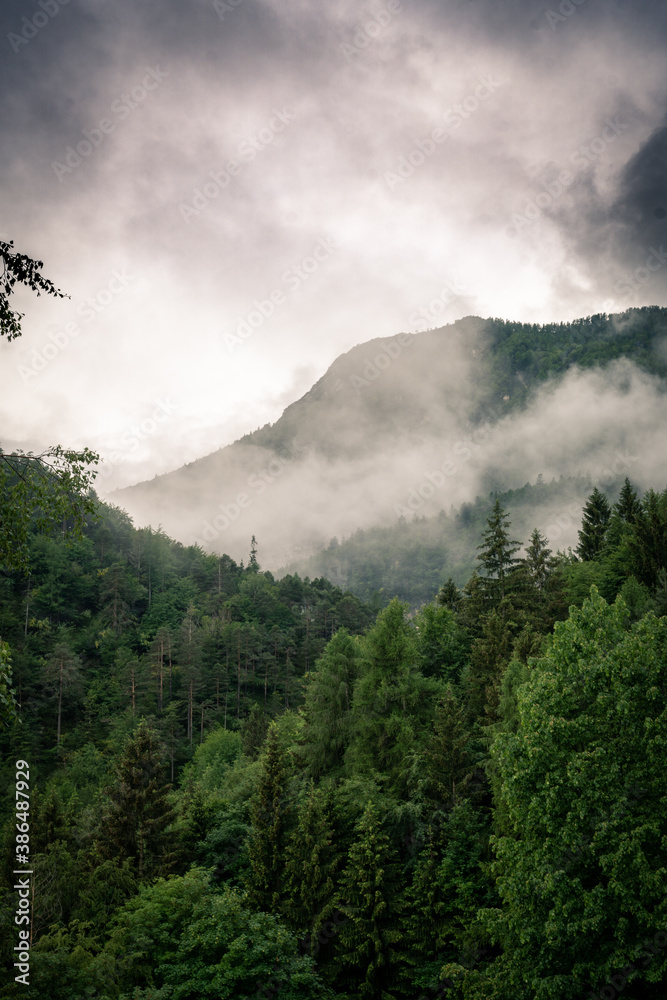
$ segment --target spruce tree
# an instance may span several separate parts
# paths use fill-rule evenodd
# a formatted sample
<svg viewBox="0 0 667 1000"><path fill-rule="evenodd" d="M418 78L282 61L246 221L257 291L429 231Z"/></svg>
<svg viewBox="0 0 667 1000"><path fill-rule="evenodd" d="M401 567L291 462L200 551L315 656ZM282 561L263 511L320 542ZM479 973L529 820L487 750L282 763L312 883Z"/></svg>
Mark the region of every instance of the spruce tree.
<svg viewBox="0 0 667 1000"><path fill-rule="evenodd" d="M151 729L143 719L135 731L126 742L117 764L113 781L107 792L109 801L102 820L99 836L99 851L106 858L128 858L132 860L138 878L167 874L174 862L173 836L168 829L175 819L175 812L168 799L172 786L164 781L164 766L165 750L156 731Z"/></svg>
<svg viewBox="0 0 667 1000"><path fill-rule="evenodd" d="M650 488L641 500L641 508L636 517L629 543L633 571L639 581L651 589L656 589L661 582L664 588L667 569L667 489L660 494Z"/></svg>
<svg viewBox="0 0 667 1000"><path fill-rule="evenodd" d="M297 934L305 936L310 955L316 956L320 950L320 931L335 911L335 879L340 862L340 856L336 847L333 811L333 792L331 786L317 788L311 780L306 799L299 811L298 822L288 841L285 853L285 898L283 913L289 925Z"/></svg>
<svg viewBox="0 0 667 1000"><path fill-rule="evenodd" d="M578 533L579 541L577 552L583 561L590 561L596 558L602 551L604 545L605 537L611 516L611 509L606 496L595 486L584 507L582 517L582 526Z"/></svg>
<svg viewBox="0 0 667 1000"><path fill-rule="evenodd" d="M508 585L510 575L520 562L514 555L519 550L521 543L510 539L508 530L511 523L498 498L496 498L493 509L487 520L487 529L483 535L483 543L478 548L478 559L484 572L482 580L486 596L496 605L507 597L510 589Z"/></svg>
<svg viewBox="0 0 667 1000"><path fill-rule="evenodd" d="M266 740L266 749L258 786L257 796L251 808L251 819L252 827L248 847L250 866L247 884L249 905L255 910L273 913L279 913L283 887L286 807L285 796L287 774L283 751L280 745L278 727L272 722Z"/></svg>
<svg viewBox="0 0 667 1000"><path fill-rule="evenodd" d="M468 671L464 678L464 688L466 695L469 718L471 722L476 720L484 724L496 721L500 684L504 670L511 659L513 643L511 624L504 620L500 613L494 610L485 621L482 636L473 643Z"/></svg>
<svg viewBox="0 0 667 1000"><path fill-rule="evenodd" d="M450 576L437 594L437 602L453 611L457 611L461 598L461 594L453 578Z"/></svg>
<svg viewBox="0 0 667 1000"><path fill-rule="evenodd" d="M409 775L405 762L422 742L430 728L435 697L441 690L437 679L424 677L418 668L419 656L413 631L405 615L406 607L395 598L380 614L376 625L365 638L361 674L355 685L353 700L353 735L346 758L346 766L352 773L375 778L380 775L386 778L388 788L400 795L405 794Z"/></svg>
<svg viewBox="0 0 667 1000"><path fill-rule="evenodd" d="M547 539L540 533L538 529L534 529L530 539L523 562L529 581L533 589L540 594L545 592L556 562L552 555L551 551L547 546Z"/></svg>
<svg viewBox="0 0 667 1000"><path fill-rule="evenodd" d="M358 650L346 629L340 629L331 640L316 663L314 671L308 674L305 693L303 741L304 745L304 762L311 777L317 780L324 775L339 776L350 736L353 685L357 674Z"/></svg>
<svg viewBox="0 0 667 1000"><path fill-rule="evenodd" d="M641 504L633 487L629 479L626 477L620 492L618 500L614 506L615 513L625 522L633 525L641 510Z"/></svg>
<svg viewBox="0 0 667 1000"><path fill-rule="evenodd" d="M449 688L438 703L433 733L424 750L422 774L426 782L426 792L428 799L442 809L450 809L460 797L462 784L470 771L472 763L469 747L471 733L466 723L465 712Z"/></svg>
<svg viewBox="0 0 667 1000"><path fill-rule="evenodd" d="M356 837L351 847L339 890L338 907L344 916L336 940L336 965L342 986L356 996L370 1000L393 1000L396 996L392 989L397 984L400 956L397 946L404 937L397 918L400 909L397 878L397 858L388 837L382 829L376 806L369 802L356 828Z"/></svg>
<svg viewBox="0 0 667 1000"><path fill-rule="evenodd" d="M267 718L258 703L253 702L249 716L241 723L241 737L244 755L255 761L259 754L267 734L269 726Z"/></svg>

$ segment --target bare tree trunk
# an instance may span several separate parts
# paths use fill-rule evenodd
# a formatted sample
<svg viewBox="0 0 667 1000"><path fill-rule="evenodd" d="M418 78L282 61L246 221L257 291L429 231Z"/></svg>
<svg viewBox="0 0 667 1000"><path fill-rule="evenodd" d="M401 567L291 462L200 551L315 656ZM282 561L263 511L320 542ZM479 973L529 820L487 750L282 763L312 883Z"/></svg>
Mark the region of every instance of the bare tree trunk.
<svg viewBox="0 0 667 1000"><path fill-rule="evenodd" d="M29 610L30 590L30 572L28 575L28 581L26 597L26 612L25 621L24 636L28 637L27 636L28 632Z"/></svg>
<svg viewBox="0 0 667 1000"><path fill-rule="evenodd" d="M58 705L57 732L57 746L60 742L61 730L61 713L62 703L63 681L64 659L61 655L60 666L59 688Z"/></svg>

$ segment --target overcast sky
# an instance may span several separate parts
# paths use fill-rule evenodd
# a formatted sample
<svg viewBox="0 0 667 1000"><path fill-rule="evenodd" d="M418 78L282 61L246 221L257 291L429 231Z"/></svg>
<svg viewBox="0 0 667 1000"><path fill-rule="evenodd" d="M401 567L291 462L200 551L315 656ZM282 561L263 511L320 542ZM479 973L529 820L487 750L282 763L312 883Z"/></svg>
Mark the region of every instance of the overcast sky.
<svg viewBox="0 0 667 1000"><path fill-rule="evenodd" d="M21 250L44 261L44 273L72 296L70 300L15 296L25 316L23 339L1 346L0 442L3 447L92 446L106 457L102 491L178 467L279 416L285 406L304 393L340 353L367 339L438 326L468 314L542 322L667 301L666 211L667 77L664 71L667 5L647 0L564 0L560 5L524 0L380 0L215 0L5 0L1 9L0 232Z"/></svg>

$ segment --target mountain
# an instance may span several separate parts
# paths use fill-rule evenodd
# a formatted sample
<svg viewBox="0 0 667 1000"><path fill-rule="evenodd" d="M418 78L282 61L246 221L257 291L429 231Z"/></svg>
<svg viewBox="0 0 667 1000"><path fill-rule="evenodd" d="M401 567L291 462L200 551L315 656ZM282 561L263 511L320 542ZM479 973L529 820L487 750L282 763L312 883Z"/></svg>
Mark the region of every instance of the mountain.
<svg viewBox="0 0 667 1000"><path fill-rule="evenodd" d="M209 455L168 474L115 492L110 498L140 523L158 525L185 544L197 542L207 549L246 559L253 533L258 539L260 564L271 569L312 555L332 538L414 517L431 516L493 490L511 489L543 478L587 476L594 482L630 475L641 486L667 479L667 462L659 431L667 412L667 309L646 307L615 315L602 314L565 323L538 326L469 316L441 329L370 340L341 355L305 396L287 407L280 419ZM572 545L577 533L561 540Z"/></svg>

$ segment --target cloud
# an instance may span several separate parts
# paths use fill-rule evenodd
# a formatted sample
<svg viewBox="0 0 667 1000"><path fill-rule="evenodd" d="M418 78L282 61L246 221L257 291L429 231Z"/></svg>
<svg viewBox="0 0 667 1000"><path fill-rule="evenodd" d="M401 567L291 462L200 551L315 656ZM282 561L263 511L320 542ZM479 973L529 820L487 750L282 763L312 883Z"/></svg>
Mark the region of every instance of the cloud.
<svg viewBox="0 0 667 1000"><path fill-rule="evenodd" d="M123 473L140 479L190 461L279 416L302 369L318 374L356 343L451 321L469 314L546 322L665 299L667 268L635 275L661 236L665 12L660 4L597 0L555 6L572 12L550 24L548 2L408 0L373 4L242 0L220 14L211 0L71 1L41 18L39 5L9 0L2 9L0 147L3 193L2 231L12 234L20 248L45 261L45 272L73 296L70 303L23 298L24 340L0 347L4 378L0 413L7 438L36 449L55 440L118 452L127 429L164 397L179 399L179 433L152 436ZM331 234L341 246L233 355L224 344L257 302L285 287L284 277ZM81 319L78 309L105 289L117 269L126 269L133 281L27 384L18 372L47 347L51 333ZM286 107L295 117L284 130L272 133L270 122ZM71 148L82 161L66 172L54 170ZM610 141L602 139L610 119L628 125ZM545 202L565 169L573 176L561 193ZM165 74L150 92L142 83L151 69ZM538 213L519 229L513 221L533 204ZM476 96L483 80L495 81L485 100ZM239 166L213 190L232 160Z"/></svg>

